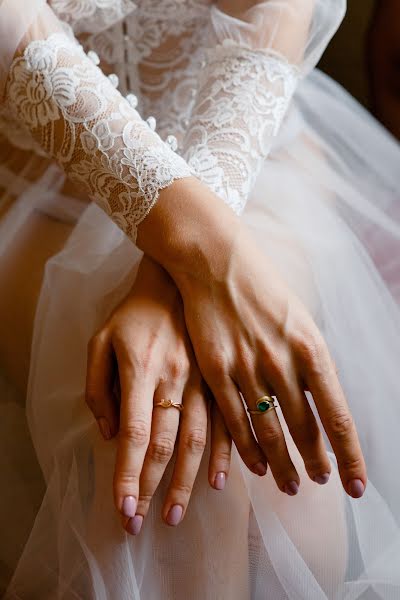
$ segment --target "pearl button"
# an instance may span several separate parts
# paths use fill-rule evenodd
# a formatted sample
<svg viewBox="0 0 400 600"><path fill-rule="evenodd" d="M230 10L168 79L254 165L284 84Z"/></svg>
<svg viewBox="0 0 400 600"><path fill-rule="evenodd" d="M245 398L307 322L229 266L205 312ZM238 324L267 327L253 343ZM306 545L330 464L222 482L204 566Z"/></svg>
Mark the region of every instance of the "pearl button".
<svg viewBox="0 0 400 600"><path fill-rule="evenodd" d="M156 127L156 121L155 117L151 116L150 116L146 121L151 130L155 131Z"/></svg>
<svg viewBox="0 0 400 600"><path fill-rule="evenodd" d="M132 108L135 109L138 105L138 100L136 96L133 94L131 93L126 96L126 99Z"/></svg>
<svg viewBox="0 0 400 600"><path fill-rule="evenodd" d="M113 86L116 88L118 87L119 83L119 79L117 75L115 74L110 74L108 77L108 78Z"/></svg>
<svg viewBox="0 0 400 600"><path fill-rule="evenodd" d="M87 54L88 58L96 65L99 65L100 61L99 57L97 53L91 50Z"/></svg>
<svg viewBox="0 0 400 600"><path fill-rule="evenodd" d="M173 151L176 151L178 147L178 145L177 138L173 135L168 135L166 142L170 147Z"/></svg>

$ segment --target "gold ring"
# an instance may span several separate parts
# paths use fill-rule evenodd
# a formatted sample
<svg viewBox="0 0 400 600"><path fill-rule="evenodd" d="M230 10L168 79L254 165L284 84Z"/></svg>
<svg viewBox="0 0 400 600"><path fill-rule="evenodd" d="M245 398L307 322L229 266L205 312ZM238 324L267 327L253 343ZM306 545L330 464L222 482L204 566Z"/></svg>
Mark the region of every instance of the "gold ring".
<svg viewBox="0 0 400 600"><path fill-rule="evenodd" d="M254 410L247 408L248 413L252 415L261 415L265 414L270 411L276 409L277 405L273 397L266 395L258 399L256 404L257 408Z"/></svg>
<svg viewBox="0 0 400 600"><path fill-rule="evenodd" d="M179 403L175 403L168 399L162 399L162 400L158 402L153 406L159 406L163 408L168 408L172 407L178 409L176 410L182 411L184 408L183 404Z"/></svg>

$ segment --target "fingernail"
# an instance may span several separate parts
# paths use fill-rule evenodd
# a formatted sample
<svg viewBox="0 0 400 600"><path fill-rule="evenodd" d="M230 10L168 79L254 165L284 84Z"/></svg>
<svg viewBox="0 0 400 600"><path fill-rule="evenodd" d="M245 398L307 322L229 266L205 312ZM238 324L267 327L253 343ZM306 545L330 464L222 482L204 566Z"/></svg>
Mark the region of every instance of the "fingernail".
<svg viewBox="0 0 400 600"><path fill-rule="evenodd" d="M142 527L143 521L143 516L141 515L136 515L128 521L128 523L126 527L128 531L131 535L138 535Z"/></svg>
<svg viewBox="0 0 400 600"><path fill-rule="evenodd" d="M297 494L299 489L297 482L293 481L292 481L285 484L284 488L285 494L286 492L289 496L293 496Z"/></svg>
<svg viewBox="0 0 400 600"><path fill-rule="evenodd" d="M105 418L101 417L97 419L98 424L102 435L105 440L110 440L112 436L111 437L111 432L110 427L108 422Z"/></svg>
<svg viewBox="0 0 400 600"><path fill-rule="evenodd" d="M215 489L218 490L223 490L225 486L226 480L226 476L224 472L218 472L215 477L214 484Z"/></svg>
<svg viewBox="0 0 400 600"><path fill-rule="evenodd" d="M135 516L137 503L135 498L132 496L128 496L124 498L122 506L122 512L124 516L132 518Z"/></svg>
<svg viewBox="0 0 400 600"><path fill-rule="evenodd" d="M174 526L178 525L181 520L183 512L183 510L182 506L178 505L173 505L169 512L166 519L168 524L172 526Z"/></svg>
<svg viewBox="0 0 400 600"><path fill-rule="evenodd" d="M253 468L254 473L260 476L264 476L267 472L267 468L265 464L261 462L258 462Z"/></svg>
<svg viewBox="0 0 400 600"><path fill-rule="evenodd" d="M348 484L348 492L351 497L356 498L360 498L364 495L365 487L363 483L360 479L352 479Z"/></svg>
<svg viewBox="0 0 400 600"><path fill-rule="evenodd" d="M313 481L321 485L323 485L327 483L330 477L330 473L324 473L326 474L318 475L314 476Z"/></svg>

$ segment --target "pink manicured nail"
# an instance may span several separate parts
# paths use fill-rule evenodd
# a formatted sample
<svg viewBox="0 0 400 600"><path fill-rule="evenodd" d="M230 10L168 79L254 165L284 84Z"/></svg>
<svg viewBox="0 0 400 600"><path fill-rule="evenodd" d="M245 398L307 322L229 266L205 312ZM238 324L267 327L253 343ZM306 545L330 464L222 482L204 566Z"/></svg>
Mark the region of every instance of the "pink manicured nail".
<svg viewBox="0 0 400 600"><path fill-rule="evenodd" d="M351 497L356 498L360 498L364 495L365 487L363 483L360 479L352 479L348 484L348 492Z"/></svg>
<svg viewBox="0 0 400 600"><path fill-rule="evenodd" d="M111 432L109 424L105 418L101 417L97 419L98 424L102 435L105 440L110 440L112 436L111 437Z"/></svg>
<svg viewBox="0 0 400 600"><path fill-rule="evenodd" d="M225 486L226 480L226 476L224 472L220 472L216 474L214 482L214 486L216 490L223 490Z"/></svg>
<svg viewBox="0 0 400 600"><path fill-rule="evenodd" d="M183 510L182 506L178 505L173 505L169 512L166 519L168 524L172 526L174 526L178 525L181 520L183 512Z"/></svg>
<svg viewBox="0 0 400 600"><path fill-rule="evenodd" d="M267 472L267 468L265 464L261 462L258 462L253 468L254 473L260 476L264 476Z"/></svg>
<svg viewBox="0 0 400 600"><path fill-rule="evenodd" d="M142 527L143 521L143 516L141 515L136 515L128 521L126 528L128 532L132 535L138 535Z"/></svg>
<svg viewBox="0 0 400 600"><path fill-rule="evenodd" d="M135 498L132 496L128 496L124 498L122 506L122 512L124 516L132 518L135 517L137 503Z"/></svg>
<svg viewBox="0 0 400 600"><path fill-rule="evenodd" d="M286 483L283 490L290 496L293 496L297 494L299 489L297 482L293 481Z"/></svg>
<svg viewBox="0 0 400 600"><path fill-rule="evenodd" d="M329 479L330 475L330 473L326 473L324 474L315 476L313 479L313 481L321 485L323 485L327 483Z"/></svg>

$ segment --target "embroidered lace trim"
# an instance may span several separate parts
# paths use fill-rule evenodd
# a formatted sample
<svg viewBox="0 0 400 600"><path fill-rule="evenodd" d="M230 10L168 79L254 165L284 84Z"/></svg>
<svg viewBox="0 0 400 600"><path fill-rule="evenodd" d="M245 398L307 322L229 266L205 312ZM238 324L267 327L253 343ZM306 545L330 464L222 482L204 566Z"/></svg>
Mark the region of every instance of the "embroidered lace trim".
<svg viewBox="0 0 400 600"><path fill-rule="evenodd" d="M278 133L296 87L299 74L298 69L271 51L251 50L228 40L208 53L208 60L200 74L198 94L184 142L186 161L195 169L198 176L210 187L238 214L242 212L263 163L270 151L274 137Z"/></svg>
<svg viewBox="0 0 400 600"><path fill-rule="evenodd" d="M64 34L54 34L44 41L35 41L29 44L23 56L15 59L11 69L6 91L8 111L25 131L28 136L32 137L46 155L56 159L72 180L86 187L91 198L99 204L121 229L135 241L137 228L156 202L161 189L168 186L176 179L193 175L192 169L154 132L155 120L143 121L134 107L136 99L124 99L115 88L118 82L116 76L105 77L101 70L87 57L81 46Z"/></svg>

